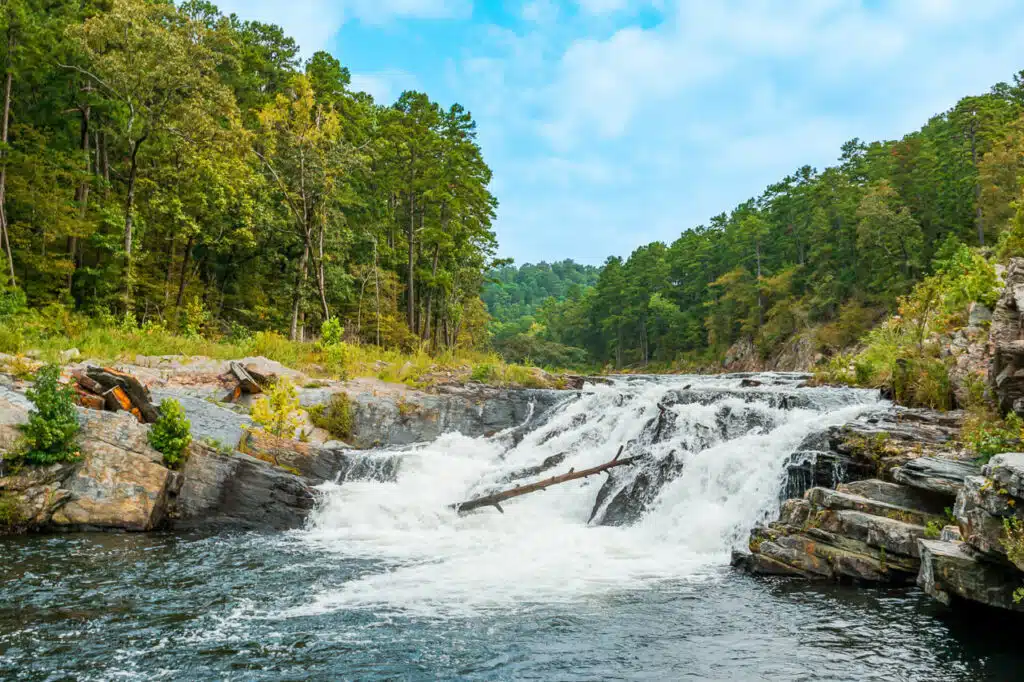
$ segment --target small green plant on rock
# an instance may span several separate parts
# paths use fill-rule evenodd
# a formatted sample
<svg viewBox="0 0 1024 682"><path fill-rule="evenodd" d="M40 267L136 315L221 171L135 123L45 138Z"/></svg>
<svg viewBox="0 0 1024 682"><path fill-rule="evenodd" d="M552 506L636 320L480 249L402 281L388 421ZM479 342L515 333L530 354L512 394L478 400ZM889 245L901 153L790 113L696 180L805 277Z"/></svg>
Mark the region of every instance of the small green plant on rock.
<svg viewBox="0 0 1024 682"><path fill-rule="evenodd" d="M1016 518L1003 518L1004 532L1004 536L1000 541L1006 551L1009 560L1019 567L1024 567L1024 522Z"/></svg>
<svg viewBox="0 0 1024 682"><path fill-rule="evenodd" d="M21 427L26 443L24 458L28 464L42 466L77 460L80 455L75 442L80 427L71 388L59 383L60 369L57 365L47 365L39 371L34 386L25 393L35 407L29 414L29 422Z"/></svg>
<svg viewBox="0 0 1024 682"><path fill-rule="evenodd" d="M0 494L0 528L10 528L15 526L23 521L18 497L12 494Z"/></svg>
<svg viewBox="0 0 1024 682"><path fill-rule="evenodd" d="M924 537L928 539L938 539L941 535L943 524L935 520L927 522L925 526L924 533Z"/></svg>
<svg viewBox="0 0 1024 682"><path fill-rule="evenodd" d="M251 417L265 431L275 436L291 438L302 423L298 413L300 405L296 389L290 380L282 377L276 382L267 395L256 400L253 405Z"/></svg>
<svg viewBox="0 0 1024 682"><path fill-rule="evenodd" d="M157 421L151 428L149 435L149 441L152 447L163 454L164 463L170 468L176 468L182 463L185 457L185 452L192 440L190 421L186 418L184 410L179 402L173 399L164 399L160 405L160 415Z"/></svg>
<svg viewBox="0 0 1024 682"><path fill-rule="evenodd" d="M332 395L328 403L324 405L316 405L309 408L308 413L312 422L316 427L324 429L340 440L348 440L352 435L354 428L354 417L350 399L346 393L337 393Z"/></svg>

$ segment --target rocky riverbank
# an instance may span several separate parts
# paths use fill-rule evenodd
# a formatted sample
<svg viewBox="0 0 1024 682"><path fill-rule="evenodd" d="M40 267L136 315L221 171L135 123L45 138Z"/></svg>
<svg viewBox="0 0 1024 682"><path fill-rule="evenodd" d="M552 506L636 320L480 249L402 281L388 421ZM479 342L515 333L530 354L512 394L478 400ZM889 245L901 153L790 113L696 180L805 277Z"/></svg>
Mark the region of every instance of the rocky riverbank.
<svg viewBox="0 0 1024 682"><path fill-rule="evenodd" d="M170 470L148 442L148 427L126 412L105 412L79 408L81 457L77 461L44 467L12 467L2 456L18 448L19 425L26 422L31 405L24 394L29 382L0 373L0 531L107 530L136 531L206 527L285 529L301 526L315 502L318 484L339 479L394 477L397 463L385 456L364 454L360 448L427 442L450 430L477 437L507 431L512 439L572 391L494 388L479 385L445 386L428 392L366 379L351 381L313 381L298 372L262 358L246 358L240 362L265 375L286 377L296 384L304 408L327 404L337 393L346 396L352 419L346 443L307 421L294 439L273 438L254 430L248 411L251 395L234 404L222 401L231 388L227 363L202 358L140 357L114 367L139 379L156 402L169 397L181 402L190 421L193 439L181 470ZM84 368L88 363L66 365L65 376Z"/></svg>
<svg viewBox="0 0 1024 682"><path fill-rule="evenodd" d="M750 534L749 552L734 552L733 564L756 574L875 584L916 585L946 605L970 603L1023 612L1024 582L1024 453L999 453L982 467L957 444L963 413L896 409L888 415L870 415L838 429L809 438L803 447L811 456L796 454L790 468L790 483L778 519L757 527ZM974 325L961 352L953 354L957 368L966 377L980 366L989 391L1004 413L1024 413L1024 259L1014 259L1006 273L1006 287L992 315L990 333L982 335Z"/></svg>

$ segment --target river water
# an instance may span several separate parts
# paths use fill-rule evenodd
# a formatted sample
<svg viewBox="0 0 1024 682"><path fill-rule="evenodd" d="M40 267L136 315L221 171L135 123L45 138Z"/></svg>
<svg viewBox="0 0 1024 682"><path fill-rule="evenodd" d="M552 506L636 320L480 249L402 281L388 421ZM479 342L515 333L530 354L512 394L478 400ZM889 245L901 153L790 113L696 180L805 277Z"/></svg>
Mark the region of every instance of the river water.
<svg viewBox="0 0 1024 682"><path fill-rule="evenodd" d="M282 533L106 535L94 534L0 539L0 679L25 680L351 680L420 679L521 680L1018 680L1024 656L1010 639L1015 627L948 612L915 590L860 589L751 578L728 569L729 551L743 544L751 525L776 513L788 458L806 435L880 406L870 392L833 389L793 389L794 377L766 374L763 386L743 386L742 377L631 378L588 389L523 429L476 440L451 433L426 446L364 454L383 461L401 458L397 478L324 485L322 502L304 530ZM647 464L616 471L617 490L634 485L633 475L667 466L678 475L649 493L641 519L626 526L597 525L609 512L595 503L604 475L510 500L503 507L458 516L447 505L507 485L508 476L557 455L562 461L544 476L610 461L622 445Z"/></svg>

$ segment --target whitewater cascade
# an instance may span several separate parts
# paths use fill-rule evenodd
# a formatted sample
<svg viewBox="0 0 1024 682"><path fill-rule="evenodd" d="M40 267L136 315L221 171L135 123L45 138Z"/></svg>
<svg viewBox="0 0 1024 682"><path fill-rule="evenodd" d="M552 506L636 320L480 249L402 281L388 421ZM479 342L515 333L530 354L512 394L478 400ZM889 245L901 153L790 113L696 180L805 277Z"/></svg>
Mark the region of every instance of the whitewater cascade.
<svg viewBox="0 0 1024 682"><path fill-rule="evenodd" d="M590 386L544 414L533 415L529 424L484 439L447 434L432 443L404 449L367 452L367 471L385 472L380 476L325 485L325 495L303 536L327 555L359 560L364 571L340 585L322 585L301 613L368 608L432 617L475 614L490 609L522 609L538 604L589 598L659 580L704 581L721 575L731 549L744 543L752 525L777 513L788 460L805 437L879 406L876 392L833 388L798 388L802 375L763 374L718 376L626 377ZM504 516L492 508L458 516L448 504L573 469L579 470L612 460L620 446L643 461L635 466L517 498L507 503Z"/></svg>

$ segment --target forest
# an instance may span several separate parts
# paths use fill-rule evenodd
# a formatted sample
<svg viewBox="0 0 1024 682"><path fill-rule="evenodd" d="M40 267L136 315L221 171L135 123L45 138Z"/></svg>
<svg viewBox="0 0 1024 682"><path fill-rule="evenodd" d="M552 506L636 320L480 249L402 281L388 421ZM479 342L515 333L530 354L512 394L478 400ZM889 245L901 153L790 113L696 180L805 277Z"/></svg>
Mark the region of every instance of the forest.
<svg viewBox="0 0 1024 682"><path fill-rule="evenodd" d="M459 350L497 350L507 361L555 367L683 368L717 363L736 342L746 340L766 359L793 338L807 338L826 357L848 348L965 244L999 260L1023 250L1024 220L1018 213L1024 150L1024 75L962 100L900 140L844 143L837 165L820 170L804 165L747 201L697 227L684 226L673 243L654 242L596 268L566 261L515 266L499 257L494 228L498 207L471 113L456 103L446 107L413 90L386 104L352 89L348 68L324 51L302 60L298 45L277 26L225 16L206 0L6 0L0 7L4 72L0 141L0 317L37 310L43 320L81 318L94 325L230 340L275 332L296 341L316 340L324 329L354 345L432 355ZM16 351L24 344L9 335L0 352Z"/></svg>
<svg viewBox="0 0 1024 682"><path fill-rule="evenodd" d="M497 206L471 114L457 104L444 108L422 92L404 92L395 104L376 104L369 95L350 89L350 72L326 51L302 61L297 43L276 26L222 15L212 3L200 0L6 0L0 7L4 72L0 154L1 307L73 310L109 324L162 326L174 331L225 337L275 330L297 341L319 334L325 321L343 324L346 339L386 347L439 349L484 344L487 316L479 294L497 246L492 226Z"/></svg>

